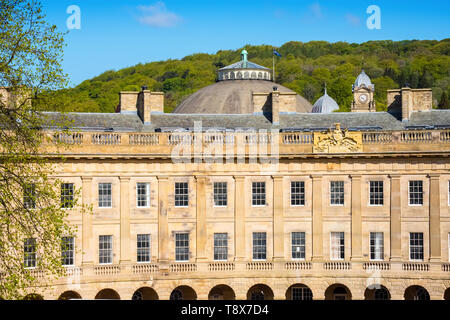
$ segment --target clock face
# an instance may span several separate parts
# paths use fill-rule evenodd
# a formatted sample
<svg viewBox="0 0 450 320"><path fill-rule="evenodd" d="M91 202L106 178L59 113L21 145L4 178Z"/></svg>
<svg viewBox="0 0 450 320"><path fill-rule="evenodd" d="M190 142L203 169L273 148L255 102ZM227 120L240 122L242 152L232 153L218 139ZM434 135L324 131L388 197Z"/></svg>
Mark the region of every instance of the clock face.
<svg viewBox="0 0 450 320"><path fill-rule="evenodd" d="M360 103L361 102L363 103L367 101L368 97L367 95L363 94L359 96Z"/></svg>

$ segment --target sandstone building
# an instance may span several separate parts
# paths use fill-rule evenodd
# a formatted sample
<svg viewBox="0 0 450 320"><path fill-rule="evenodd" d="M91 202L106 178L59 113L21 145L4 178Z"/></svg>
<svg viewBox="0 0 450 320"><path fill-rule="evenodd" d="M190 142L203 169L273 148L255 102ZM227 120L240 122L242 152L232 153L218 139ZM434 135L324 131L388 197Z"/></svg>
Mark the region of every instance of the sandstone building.
<svg viewBox="0 0 450 320"><path fill-rule="evenodd" d="M376 112L373 98L374 86L363 71L353 86L352 112L336 113L333 99L327 95L315 108L306 100L292 91L270 81L271 71L248 61L244 53L242 61L219 70L218 82L198 91L181 103L173 114L164 114L164 94L147 91L120 93L120 105L116 114L68 114L75 127L73 134L48 130L54 139L69 144L64 153L67 161L60 166L59 177L66 182L62 189L62 197L71 197L74 187L82 189L81 202L93 205L93 215L82 215L77 208L70 208L70 223L78 227L76 237L66 240L71 244L64 255L68 275L49 284L43 271L34 270L43 284L29 289L43 298L122 299L450 299L450 111L431 110L431 90L405 88L388 91L389 112ZM46 113L49 120L61 117L56 113Z"/></svg>

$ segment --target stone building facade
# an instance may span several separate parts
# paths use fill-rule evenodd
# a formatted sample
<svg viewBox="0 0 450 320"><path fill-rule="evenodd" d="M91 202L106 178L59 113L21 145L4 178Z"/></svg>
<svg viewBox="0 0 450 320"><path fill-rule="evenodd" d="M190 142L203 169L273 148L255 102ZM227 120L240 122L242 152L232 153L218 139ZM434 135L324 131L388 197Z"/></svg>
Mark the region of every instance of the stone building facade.
<svg viewBox="0 0 450 320"><path fill-rule="evenodd" d="M74 239L73 264L66 266L67 275L57 280L47 280L43 271L35 270L41 284L29 290L46 299L71 298L94 299L425 299L450 299L450 111L424 110L426 103L408 104L408 99L399 99L398 112L361 112L319 114L292 112L295 108L287 102L280 105L278 87L264 94L270 113L214 114L214 107L204 114L164 114L162 94L145 91L133 94L125 92L117 114L67 114L77 130L72 133L48 131L55 140L66 142L65 162L60 164L58 177L82 190L81 203L93 206L93 215L82 214L77 208L70 209L69 221L78 228ZM406 88L389 94L393 96L411 90ZM401 121L404 109L408 110L408 119ZM46 113L50 119L61 117L56 113ZM56 147L49 144L46 151L56 152Z"/></svg>

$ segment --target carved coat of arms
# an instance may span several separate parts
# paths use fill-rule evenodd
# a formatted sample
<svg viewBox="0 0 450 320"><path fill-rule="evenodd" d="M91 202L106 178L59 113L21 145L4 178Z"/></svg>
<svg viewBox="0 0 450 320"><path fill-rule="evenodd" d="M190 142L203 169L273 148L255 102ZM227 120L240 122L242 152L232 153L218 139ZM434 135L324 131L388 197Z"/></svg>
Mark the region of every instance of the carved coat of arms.
<svg viewBox="0 0 450 320"><path fill-rule="evenodd" d="M357 152L362 152L362 136L360 132L350 132L346 129L342 130L339 123L336 123L334 129L331 129L326 132L314 133L314 153L334 153Z"/></svg>

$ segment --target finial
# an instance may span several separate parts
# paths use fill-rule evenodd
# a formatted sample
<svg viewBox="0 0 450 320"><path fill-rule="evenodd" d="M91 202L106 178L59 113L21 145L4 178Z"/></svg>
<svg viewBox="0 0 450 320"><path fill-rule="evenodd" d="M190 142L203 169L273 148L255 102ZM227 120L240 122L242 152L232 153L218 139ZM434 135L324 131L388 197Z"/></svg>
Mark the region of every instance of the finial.
<svg viewBox="0 0 450 320"><path fill-rule="evenodd" d="M327 95L327 86L325 82L324 95Z"/></svg>
<svg viewBox="0 0 450 320"><path fill-rule="evenodd" d="M247 67L247 60L248 62L247 58L248 52L244 49L243 51L242 49L241 55L244 69L245 68Z"/></svg>

